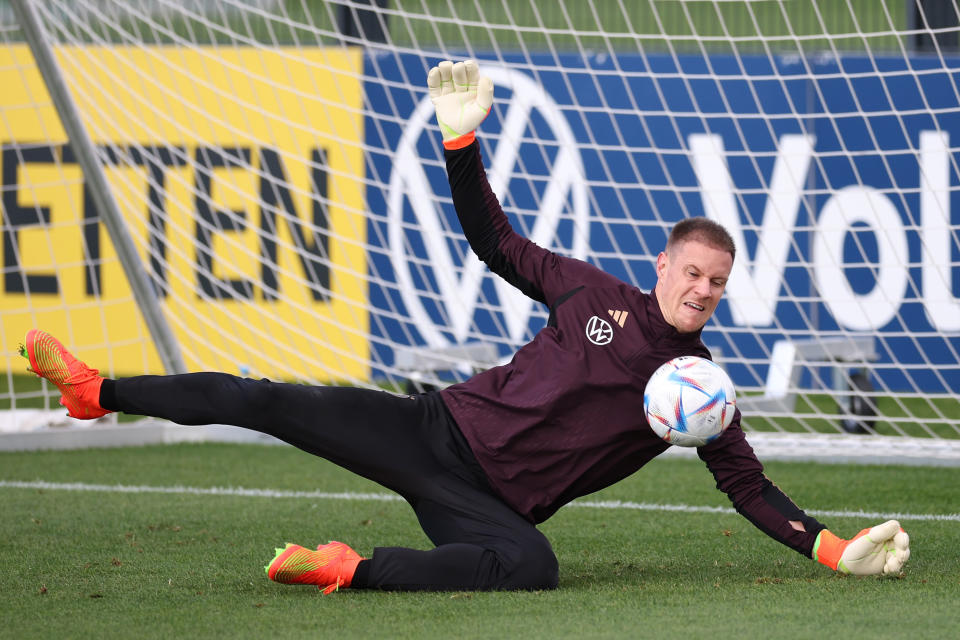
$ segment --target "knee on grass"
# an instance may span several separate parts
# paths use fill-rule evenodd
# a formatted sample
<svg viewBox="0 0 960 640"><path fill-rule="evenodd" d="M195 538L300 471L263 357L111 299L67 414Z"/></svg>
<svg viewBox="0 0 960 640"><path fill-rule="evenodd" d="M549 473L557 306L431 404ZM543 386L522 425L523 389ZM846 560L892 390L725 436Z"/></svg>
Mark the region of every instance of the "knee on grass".
<svg viewBox="0 0 960 640"><path fill-rule="evenodd" d="M525 548L521 554L510 563L509 571L499 588L505 590L547 590L554 589L558 586L559 568L557 558L548 545L537 545L533 547Z"/></svg>

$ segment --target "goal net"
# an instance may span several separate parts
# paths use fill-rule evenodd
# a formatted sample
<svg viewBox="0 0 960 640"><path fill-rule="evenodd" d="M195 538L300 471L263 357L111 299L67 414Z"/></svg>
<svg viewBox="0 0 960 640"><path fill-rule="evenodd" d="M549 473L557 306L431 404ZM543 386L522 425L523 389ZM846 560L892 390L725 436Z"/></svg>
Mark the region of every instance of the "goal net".
<svg viewBox="0 0 960 640"><path fill-rule="evenodd" d="M495 104L478 137L494 188L517 231L558 252L586 260L647 291L655 284L654 262L673 223L700 214L724 223L738 243L738 258L724 299L703 338L737 385L747 430L817 437L834 434L898 436L946 450L960 438L960 213L952 213L960 194L960 64L958 14L952 3L929 0L351 0L12 0L0 3L0 174L2 178L3 264L0 318L7 374L1 400L22 429L25 411L56 408L56 391L26 376L15 346L29 327L44 327L108 376L208 369L283 380L403 389L450 383L504 360L545 325L548 311L493 278L469 251L453 212L440 141L425 87L426 71L442 59L474 58L495 84ZM32 36L23 15L33 15L39 28Z"/></svg>

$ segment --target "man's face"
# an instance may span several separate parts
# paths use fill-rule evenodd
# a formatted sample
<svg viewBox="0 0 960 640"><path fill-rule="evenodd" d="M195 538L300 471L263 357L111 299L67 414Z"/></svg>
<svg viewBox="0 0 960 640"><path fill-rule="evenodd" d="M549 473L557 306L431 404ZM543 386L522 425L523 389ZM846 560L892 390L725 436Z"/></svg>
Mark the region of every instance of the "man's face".
<svg viewBox="0 0 960 640"><path fill-rule="evenodd" d="M657 260L657 276L656 294L663 317L681 333L693 332L702 328L715 310L722 296L733 265L733 257L728 252L696 240L689 240L670 247L669 254L661 251Z"/></svg>

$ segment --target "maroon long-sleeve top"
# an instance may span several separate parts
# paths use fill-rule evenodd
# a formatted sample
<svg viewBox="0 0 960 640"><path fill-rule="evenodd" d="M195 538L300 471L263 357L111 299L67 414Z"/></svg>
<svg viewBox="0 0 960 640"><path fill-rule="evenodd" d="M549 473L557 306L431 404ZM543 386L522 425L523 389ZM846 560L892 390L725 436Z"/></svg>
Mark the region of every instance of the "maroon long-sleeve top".
<svg viewBox="0 0 960 640"><path fill-rule="evenodd" d="M698 333L679 333L662 315L654 292L646 293L585 262L557 255L514 232L488 183L477 142L445 155L455 208L471 248L492 271L550 309L548 324L505 365L493 368L442 391L442 397L495 490L511 506L533 522L540 523L569 501L601 489L630 475L669 447L647 425L643 409L643 390L651 374L665 361L680 355L710 356ZM764 476L762 466L744 436L738 410L732 424L719 439L697 451L738 511L771 537L809 557L816 535L824 526L807 515ZM802 522L807 531L797 531L790 521Z"/></svg>

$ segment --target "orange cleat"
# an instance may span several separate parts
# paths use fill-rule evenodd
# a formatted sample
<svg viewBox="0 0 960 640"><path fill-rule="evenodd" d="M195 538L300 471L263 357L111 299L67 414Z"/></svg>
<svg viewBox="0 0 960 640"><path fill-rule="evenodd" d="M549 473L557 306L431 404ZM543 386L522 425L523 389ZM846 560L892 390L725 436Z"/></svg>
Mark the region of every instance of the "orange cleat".
<svg viewBox="0 0 960 640"><path fill-rule="evenodd" d="M285 549L276 549L276 556L265 569L269 579L285 584L308 584L317 586L325 595L342 588L349 587L358 564L363 558L347 545L341 542L333 541L327 544L318 546L315 552L299 545L287 543Z"/></svg>
<svg viewBox="0 0 960 640"><path fill-rule="evenodd" d="M70 416L79 419L91 419L100 417L111 412L102 408L99 403L99 394L103 379L96 369L92 369L74 357L56 338L43 330L33 329L27 332L24 345L20 345L20 354L28 359L30 363L28 370L56 385L62 396L60 404L66 407Z"/></svg>

